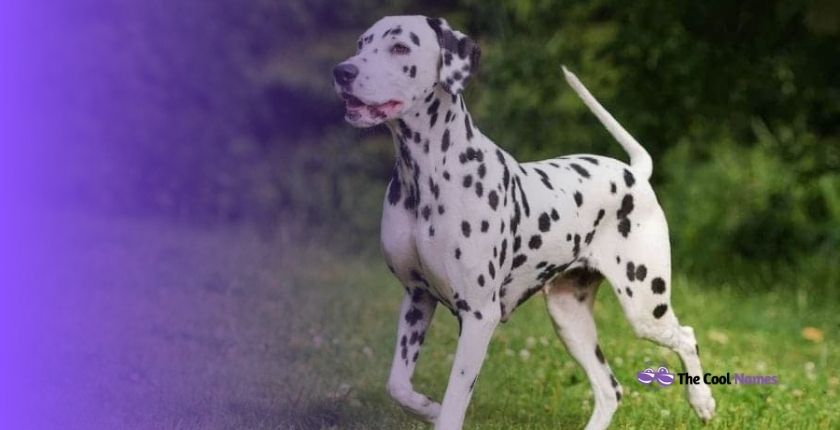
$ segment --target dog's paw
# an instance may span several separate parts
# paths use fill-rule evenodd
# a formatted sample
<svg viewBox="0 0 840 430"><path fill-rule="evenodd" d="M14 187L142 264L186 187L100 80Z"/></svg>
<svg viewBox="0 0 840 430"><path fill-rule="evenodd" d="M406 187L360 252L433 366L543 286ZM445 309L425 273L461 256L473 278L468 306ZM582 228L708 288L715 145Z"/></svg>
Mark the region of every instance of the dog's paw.
<svg viewBox="0 0 840 430"><path fill-rule="evenodd" d="M688 393L689 401L697 414L705 423L711 420L715 413L716 403L711 393L711 391L708 385L703 384L703 385L690 386Z"/></svg>
<svg viewBox="0 0 840 430"><path fill-rule="evenodd" d="M435 424L440 413L441 407L440 403L435 402L427 397L426 396L427 401L418 408L411 412L420 419L430 424Z"/></svg>

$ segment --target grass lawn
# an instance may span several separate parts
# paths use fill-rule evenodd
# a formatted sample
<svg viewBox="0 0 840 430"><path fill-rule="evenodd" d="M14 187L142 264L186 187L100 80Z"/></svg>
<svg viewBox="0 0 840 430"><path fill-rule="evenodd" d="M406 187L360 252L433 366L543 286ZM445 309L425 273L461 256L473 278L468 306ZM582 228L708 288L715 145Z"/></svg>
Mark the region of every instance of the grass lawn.
<svg viewBox="0 0 840 430"><path fill-rule="evenodd" d="M151 221L122 219L91 222L89 227L62 239L69 247L87 237L86 247L66 260L68 282L87 280L83 300L73 300L56 313L51 330L62 334L60 363L50 363L55 382L44 396L63 428L94 428L422 429L427 427L405 414L388 397L384 389L395 339L397 311L402 291L379 258L320 245L293 245L282 237L266 243L248 229L198 229ZM676 354L634 337L610 289L601 287L596 305L600 344L626 393L613 421L613 428L746 428L827 429L840 427L840 345L840 303L825 303L793 292L742 294L724 285L707 286L676 276L673 304L683 324L695 327L705 371L778 375L779 385L753 386L729 385L713 386L718 415L704 427L685 401L683 387L644 386L635 381L635 373L646 367L665 365L673 371L680 368ZM496 332L474 394L465 427L471 429L540 429L583 428L593 407L588 381L555 337L541 297L535 296ZM457 323L447 310L439 308L422 352L414 381L416 389L440 401L444 391L457 335ZM817 329L808 337L802 335L805 327Z"/></svg>

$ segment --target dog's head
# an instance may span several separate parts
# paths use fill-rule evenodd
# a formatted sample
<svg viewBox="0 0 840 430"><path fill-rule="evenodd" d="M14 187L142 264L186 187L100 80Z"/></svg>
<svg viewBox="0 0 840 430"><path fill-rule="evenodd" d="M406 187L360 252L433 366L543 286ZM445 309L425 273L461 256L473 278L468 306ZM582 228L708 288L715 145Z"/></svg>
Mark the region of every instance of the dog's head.
<svg viewBox="0 0 840 430"><path fill-rule="evenodd" d="M356 54L335 67L333 71L335 90L346 102L346 120L352 125L358 127L370 127L401 116L414 110L437 85L453 95L460 94L472 74L477 70L480 54L478 45L462 33L451 29L444 19L419 16L394 16L383 18L362 34L358 41Z"/></svg>

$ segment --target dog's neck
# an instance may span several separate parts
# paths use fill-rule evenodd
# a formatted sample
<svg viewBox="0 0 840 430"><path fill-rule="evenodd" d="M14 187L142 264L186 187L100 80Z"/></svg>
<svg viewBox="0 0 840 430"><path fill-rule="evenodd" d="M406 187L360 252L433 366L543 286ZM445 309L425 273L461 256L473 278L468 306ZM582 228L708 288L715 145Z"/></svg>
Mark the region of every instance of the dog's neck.
<svg viewBox="0 0 840 430"><path fill-rule="evenodd" d="M496 146L483 136L473 123L471 116L466 108L462 95L452 95L436 85L422 101L396 119L386 122L392 134L395 147L396 163L394 180L399 180L402 185L410 190L416 190L417 195L408 197L407 208L415 207L421 197L420 189L427 189L426 184L418 184L420 174L428 175L434 181L440 182L464 163L463 157L470 156L479 150L491 156ZM416 201L412 202L410 197L416 197Z"/></svg>

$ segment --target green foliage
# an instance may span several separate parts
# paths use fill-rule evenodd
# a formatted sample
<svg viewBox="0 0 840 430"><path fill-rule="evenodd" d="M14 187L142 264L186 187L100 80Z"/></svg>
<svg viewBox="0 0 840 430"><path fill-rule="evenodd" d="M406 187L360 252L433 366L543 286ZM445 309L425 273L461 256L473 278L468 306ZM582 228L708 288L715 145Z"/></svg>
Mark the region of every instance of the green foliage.
<svg viewBox="0 0 840 430"><path fill-rule="evenodd" d="M173 14L165 6L150 4L112 22L97 21L76 36L99 58L118 53L113 64L96 65L100 74L119 77L118 82L91 89L91 99L109 99L113 93L125 96L111 123L98 122L97 112L74 112L93 139L103 136L121 144L116 163L89 163L106 173L95 177L87 198L118 209L142 209L188 219L221 222L244 219L268 226L301 221L315 228L333 227L362 238L376 237L380 206L394 154L388 137L381 131L354 131L342 122L342 104L334 94L329 71L335 63L352 54L356 37L381 15L407 13L442 16L480 42L483 53L480 72L467 91L468 102L480 129L523 161L590 151L625 159L626 155L564 82L560 67L567 64L655 158L654 184L670 218L676 261L699 274L777 273L781 267L830 267L840 243L840 18L840 4L829 1L730 1L682 2L593 0L484 2L463 0L457 5L431 0L404 0L394 3L366 0L348 2L247 0L232 6L222 1L185 1L183 13Z"/></svg>
<svg viewBox="0 0 840 430"><path fill-rule="evenodd" d="M655 157L654 184L670 218L676 261L698 274L724 280L736 274L785 282L777 277L783 265L815 273L815 264L833 274L840 223L836 210L840 161L840 80L840 8L836 3L776 1L765 3L718 1L686 3L594 1L541 2L511 1L493 6L474 0L464 1L475 13L469 26L478 31L485 55L473 106L479 127L522 159L536 159L577 152L594 152L626 158L619 147L566 85L560 67L563 63L575 71L596 96Z"/></svg>

